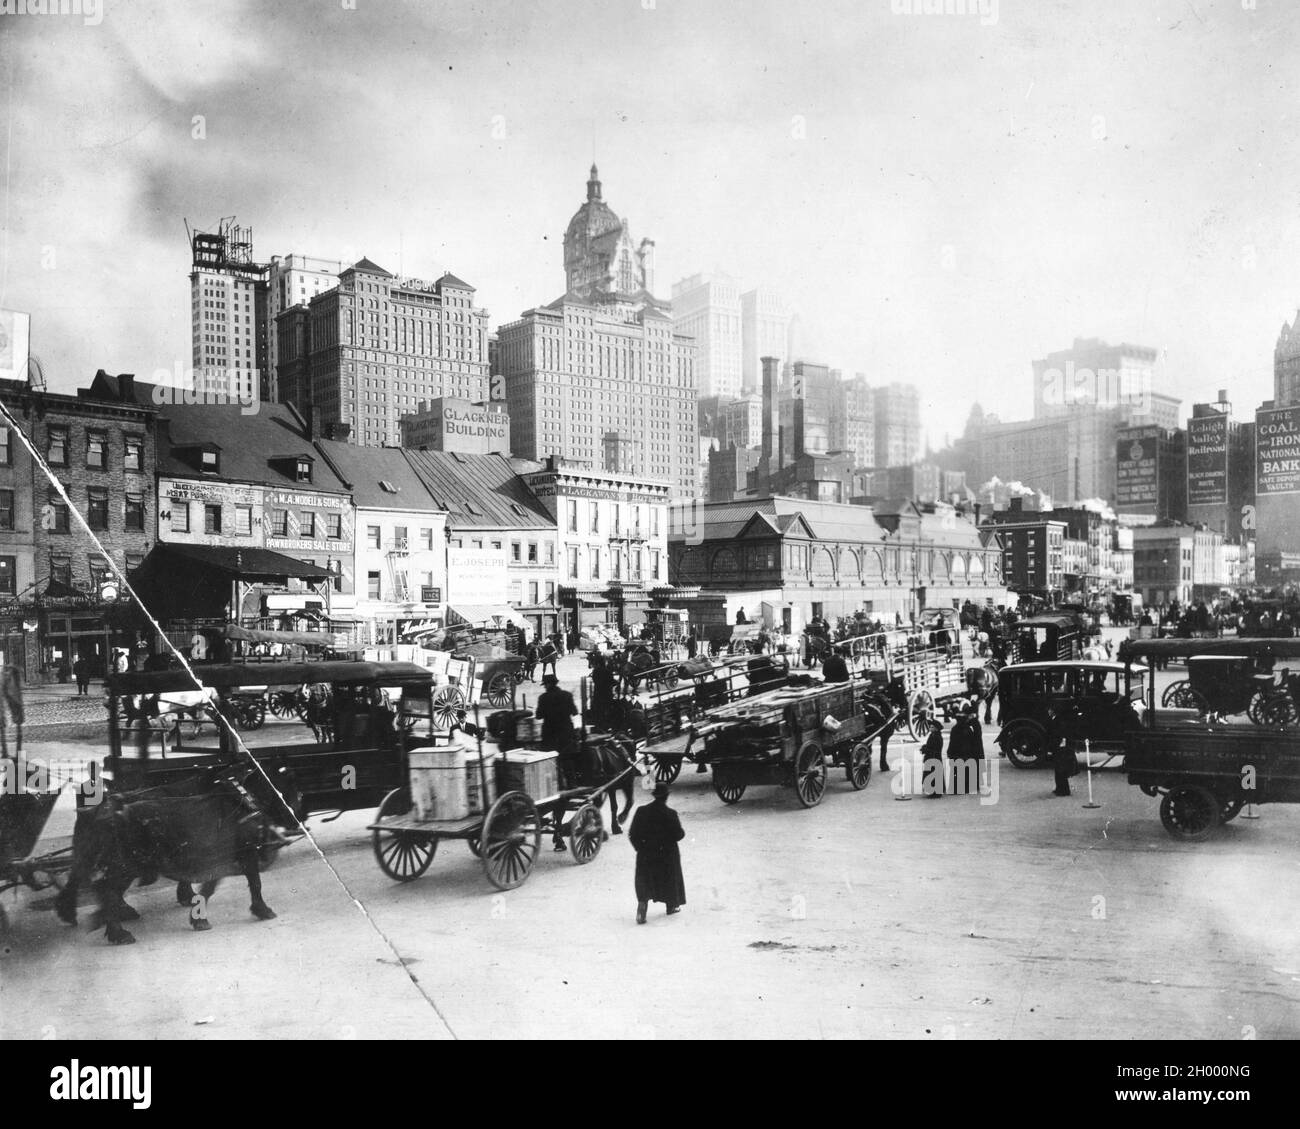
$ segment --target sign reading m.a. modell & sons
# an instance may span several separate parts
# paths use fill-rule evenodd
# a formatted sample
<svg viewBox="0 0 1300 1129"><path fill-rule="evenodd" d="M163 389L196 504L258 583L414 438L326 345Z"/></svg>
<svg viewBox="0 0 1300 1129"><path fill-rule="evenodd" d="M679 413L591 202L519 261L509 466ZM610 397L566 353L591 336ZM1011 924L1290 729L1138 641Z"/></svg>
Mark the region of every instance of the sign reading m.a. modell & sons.
<svg viewBox="0 0 1300 1129"><path fill-rule="evenodd" d="M1189 419L1187 426L1187 500L1189 505L1218 505L1227 503L1227 481L1229 422L1225 413Z"/></svg>
<svg viewBox="0 0 1300 1129"><path fill-rule="evenodd" d="M1284 408L1259 410L1256 414L1256 493L1260 496L1300 493L1300 405Z"/></svg>

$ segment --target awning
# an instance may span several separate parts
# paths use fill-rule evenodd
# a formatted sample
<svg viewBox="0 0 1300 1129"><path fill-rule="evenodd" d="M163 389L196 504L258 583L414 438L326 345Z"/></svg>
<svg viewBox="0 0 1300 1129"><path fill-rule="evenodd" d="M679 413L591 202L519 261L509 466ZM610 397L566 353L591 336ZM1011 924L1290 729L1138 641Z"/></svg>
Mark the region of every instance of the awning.
<svg viewBox="0 0 1300 1129"><path fill-rule="evenodd" d="M282 581L289 578L316 580L328 579L331 574L321 566L298 560L280 553L257 547L207 546L170 543L156 545L155 551L225 573L242 580Z"/></svg>
<svg viewBox="0 0 1300 1129"><path fill-rule="evenodd" d="M230 640L258 643L278 643L292 645L326 647L333 647L342 642L335 633L323 631L318 632L285 631L254 629L249 629L233 624L224 628L223 635Z"/></svg>
<svg viewBox="0 0 1300 1129"><path fill-rule="evenodd" d="M452 624L459 623L477 627L488 626L495 626L495 621L499 618L503 628L507 621L523 628L530 628L530 623L509 606L483 605L460 605L448 607L448 623Z"/></svg>

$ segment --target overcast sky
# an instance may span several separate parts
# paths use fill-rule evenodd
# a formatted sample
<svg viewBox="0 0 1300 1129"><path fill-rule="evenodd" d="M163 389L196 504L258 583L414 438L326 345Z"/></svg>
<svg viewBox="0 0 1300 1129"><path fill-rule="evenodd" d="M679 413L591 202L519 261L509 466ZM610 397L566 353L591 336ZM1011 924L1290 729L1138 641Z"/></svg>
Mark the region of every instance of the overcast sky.
<svg viewBox="0 0 1300 1129"><path fill-rule="evenodd" d="M927 428L935 442L960 429L974 399L1009 418L1029 414L1031 360L1085 335L1161 348L1170 385L1190 403L1229 386L1240 415L1272 394L1272 350L1280 324L1300 306L1300 88L1294 6L1281 0L1140 0L1000 0L994 22L979 15L895 14L903 0L507 0L490 4L380 0L248 0L106 1L99 25L74 16L0 15L3 201L0 305L32 313L32 345L56 390L84 385L97 368L146 374L190 363L188 256L183 220L206 229L228 214L253 228L256 258L295 252L349 259L367 255L390 270L432 278L448 269L475 285L495 327L563 292L561 234L581 201L594 152L608 202L657 245L659 295L681 276L716 269L781 288L802 318L807 359L922 386Z"/></svg>

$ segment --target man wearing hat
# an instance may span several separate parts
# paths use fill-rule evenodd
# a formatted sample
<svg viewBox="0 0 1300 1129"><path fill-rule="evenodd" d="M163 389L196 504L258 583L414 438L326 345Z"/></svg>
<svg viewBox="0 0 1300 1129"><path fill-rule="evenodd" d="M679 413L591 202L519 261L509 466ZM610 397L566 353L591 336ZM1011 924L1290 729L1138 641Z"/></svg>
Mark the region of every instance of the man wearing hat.
<svg viewBox="0 0 1300 1129"><path fill-rule="evenodd" d="M851 681L851 677L842 646L833 646L828 651L822 666L822 676L824 681L828 683L842 683Z"/></svg>
<svg viewBox="0 0 1300 1129"><path fill-rule="evenodd" d="M974 703L968 700L963 705L949 737L948 755L952 780L951 793L957 795L979 793L979 765L984 756L982 731Z"/></svg>
<svg viewBox="0 0 1300 1129"><path fill-rule="evenodd" d="M668 915L677 913L686 900L678 843L685 837L678 814L666 804L670 786L658 782L653 791L653 803L637 808L629 830L629 840L636 852L635 887L638 924L645 924L649 900L666 903Z"/></svg>
<svg viewBox="0 0 1300 1129"><path fill-rule="evenodd" d="M541 744L543 748L557 751L561 788L577 787L579 751L573 719L579 712L571 693L560 688L556 674L548 673L543 676L544 691L539 697L534 717L542 721ZM556 849L563 850L562 839Z"/></svg>

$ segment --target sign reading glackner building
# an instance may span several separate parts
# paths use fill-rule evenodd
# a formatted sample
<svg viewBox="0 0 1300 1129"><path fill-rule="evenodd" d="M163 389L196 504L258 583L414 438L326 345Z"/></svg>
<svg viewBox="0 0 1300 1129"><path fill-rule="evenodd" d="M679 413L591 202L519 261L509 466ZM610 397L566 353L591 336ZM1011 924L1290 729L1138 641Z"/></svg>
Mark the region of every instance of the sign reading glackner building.
<svg viewBox="0 0 1300 1129"><path fill-rule="evenodd" d="M509 416L497 407L472 402L461 398L443 397L420 405L420 411L401 418L403 445L409 448L425 447L431 450L455 452L466 454L509 454Z"/></svg>

